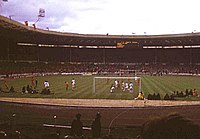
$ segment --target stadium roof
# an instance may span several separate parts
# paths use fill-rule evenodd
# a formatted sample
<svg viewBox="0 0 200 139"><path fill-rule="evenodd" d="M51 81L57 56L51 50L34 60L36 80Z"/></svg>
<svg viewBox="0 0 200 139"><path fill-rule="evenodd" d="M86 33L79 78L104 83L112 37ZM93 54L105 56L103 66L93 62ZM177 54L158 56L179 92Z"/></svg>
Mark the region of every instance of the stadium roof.
<svg viewBox="0 0 200 139"><path fill-rule="evenodd" d="M111 35L107 34L103 35L97 34L84 34L70 33L66 33L51 31L46 30L36 29L30 26L27 26L18 22L14 21L2 16L0 16L0 36L4 36L4 38L12 39L16 41L17 42L30 43L39 44L60 45L71 45L92 46L116 46L118 42L127 45L125 44L138 44L138 46L185 46L200 45L200 33L196 33L177 34L155 35Z"/></svg>

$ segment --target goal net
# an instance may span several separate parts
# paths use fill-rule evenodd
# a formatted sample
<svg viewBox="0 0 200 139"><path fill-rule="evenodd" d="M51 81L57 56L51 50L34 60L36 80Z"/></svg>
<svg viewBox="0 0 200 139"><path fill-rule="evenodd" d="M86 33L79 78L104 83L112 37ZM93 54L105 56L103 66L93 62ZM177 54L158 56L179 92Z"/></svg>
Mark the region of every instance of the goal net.
<svg viewBox="0 0 200 139"><path fill-rule="evenodd" d="M133 93L137 92L137 93L142 91L142 84L141 77L104 77L100 76L98 77L94 77L93 80L93 93L110 92L110 93L119 92L128 92Z"/></svg>

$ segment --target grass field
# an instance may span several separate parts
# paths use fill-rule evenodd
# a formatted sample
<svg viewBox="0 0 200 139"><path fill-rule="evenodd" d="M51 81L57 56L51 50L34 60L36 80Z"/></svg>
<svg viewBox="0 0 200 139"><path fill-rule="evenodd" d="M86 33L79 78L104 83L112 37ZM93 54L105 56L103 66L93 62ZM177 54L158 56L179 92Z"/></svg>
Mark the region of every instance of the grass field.
<svg viewBox="0 0 200 139"><path fill-rule="evenodd" d="M95 99L93 98L102 99L132 99L138 95L139 89L136 81L132 81L134 84L134 94L127 91L123 93L121 89L115 91L115 93L110 93L110 87L113 82L114 84L114 79L98 79L96 82L96 93L93 93L93 76L71 75L66 75L64 76L59 75L55 76L47 76L35 77L38 81L38 85L37 89L41 92L43 85L44 80L48 80L50 84L50 89L52 94L48 95L34 94L21 94L22 87L27 85L31 85L31 77L27 78L11 79L6 79L7 84L14 87L17 93L0 93L0 97L31 97L38 98L36 97L45 98L56 98L85 99L85 98L90 99ZM149 93L153 94L154 93L160 93L162 99L166 93L171 93L174 91L184 91L187 89L195 89L200 90L200 77L188 76L148 76L146 75L141 77L142 79L142 89L146 97ZM72 91L70 82L74 78L76 81L76 87L74 91ZM184 100L200 100L200 97L191 97L189 98L184 98ZM69 81L69 88L66 92L65 85L65 81ZM1 88L6 91L5 84L4 86L4 81L1 81ZM130 81L132 80L123 80L124 81ZM121 82L122 80L118 80Z"/></svg>

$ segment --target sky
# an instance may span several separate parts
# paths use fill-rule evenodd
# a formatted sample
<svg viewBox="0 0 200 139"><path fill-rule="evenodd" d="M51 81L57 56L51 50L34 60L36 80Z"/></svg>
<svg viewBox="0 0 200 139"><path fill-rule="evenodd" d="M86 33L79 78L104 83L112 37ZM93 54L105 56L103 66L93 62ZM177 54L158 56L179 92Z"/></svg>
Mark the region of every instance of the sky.
<svg viewBox="0 0 200 139"><path fill-rule="evenodd" d="M86 34L101 34L122 35L145 35L172 34L187 33L196 32L200 32L200 1L198 0L8 0L8 2L3 2L3 0L0 0L0 14L7 17L11 16L11 19L19 22L24 23L24 21L28 21L30 26L35 23L37 28L44 29L48 29L54 31L75 33ZM40 8L45 9L45 17L40 17L38 22L36 22L38 18Z"/></svg>

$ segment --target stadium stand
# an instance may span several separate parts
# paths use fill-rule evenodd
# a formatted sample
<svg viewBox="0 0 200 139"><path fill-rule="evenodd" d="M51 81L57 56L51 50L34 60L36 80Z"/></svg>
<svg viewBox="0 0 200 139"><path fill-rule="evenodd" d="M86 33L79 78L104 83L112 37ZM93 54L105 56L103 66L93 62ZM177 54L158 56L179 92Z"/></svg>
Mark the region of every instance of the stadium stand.
<svg viewBox="0 0 200 139"><path fill-rule="evenodd" d="M197 33L166 35L149 35L151 36L143 35L139 36L113 35L91 35L85 34L63 33L42 30L33 28L11 20L1 16L0 19L0 31L1 29L0 38L0 75L6 75L23 73L44 72L115 72L124 69L136 70L142 73L147 73L153 75L159 75L171 73L180 73L199 74L200 66L200 48L198 47L200 43L200 34ZM119 49L115 48L116 44L124 42L125 48ZM131 44L131 42L136 42L140 44L136 46Z"/></svg>
<svg viewBox="0 0 200 139"><path fill-rule="evenodd" d="M189 120L177 114L171 114L164 117L160 117L156 119L150 120L143 125L141 136L142 139L158 139L158 138L162 139L179 138L189 139L194 138L192 139L197 139L200 137L199 130L200 130L199 126L193 123Z"/></svg>
<svg viewBox="0 0 200 139"><path fill-rule="evenodd" d="M137 75L146 74L153 76L161 76L167 74L177 74L200 75L200 33L177 34L163 35L101 35L89 34L63 33L36 29L11 20L7 18L0 16L0 77L5 78L19 78L23 76L29 76L29 74L40 74L55 73L59 74L66 73L81 73L86 72L99 74L118 73L122 70L130 70L137 71ZM57 129L50 130L42 127L35 127L23 125L16 126L26 133L33 130L42 136L37 138L64 138ZM11 130L12 124L0 124L0 138L35 138L22 135L20 131L16 130ZM179 92L172 95L165 94L164 98L166 100L172 100L176 97L195 95L195 90L191 91ZM143 131L141 134L142 138L157 137L153 132L149 136L148 126L154 126L154 121L151 121L143 125ZM193 129L187 136L194 138L198 136L199 127L188 125ZM156 94L148 95L148 99L156 100L160 100L159 92L151 92ZM184 119L183 117L177 116L168 117L168 119L173 121L174 117L180 120ZM118 138L111 135L105 136L101 138ZM116 47L118 43L125 46L120 49ZM11 88L10 92L15 92L15 88ZM136 41L138 45L132 44ZM26 87L21 90L26 91ZM185 127L183 131L188 131ZM187 132L181 132L182 135ZM65 136L65 138L70 138L69 136ZM163 121L161 118L161 124ZM162 130L160 133L164 133ZM128 139L129 137L123 137Z"/></svg>

